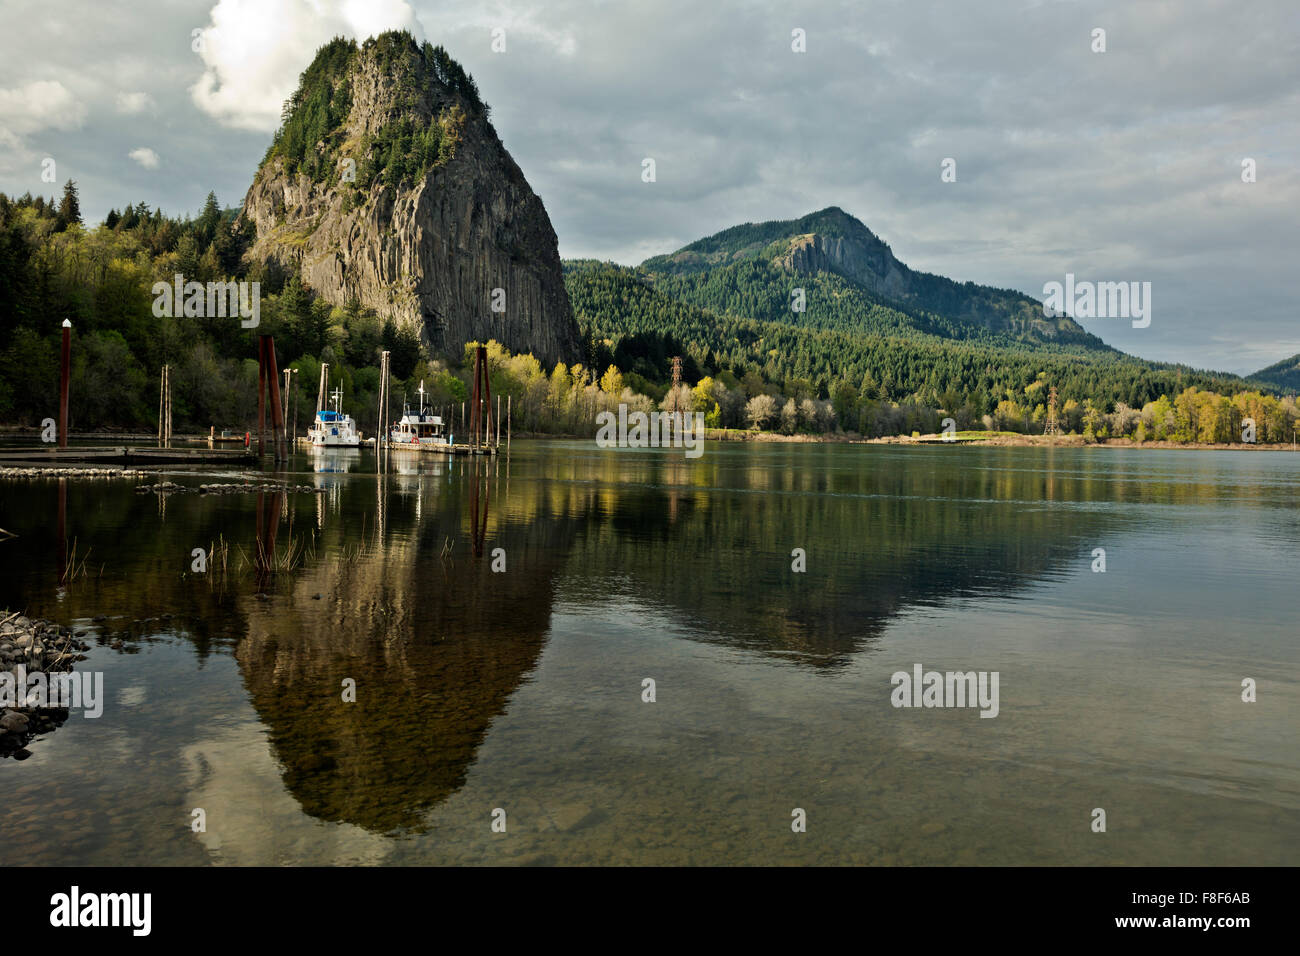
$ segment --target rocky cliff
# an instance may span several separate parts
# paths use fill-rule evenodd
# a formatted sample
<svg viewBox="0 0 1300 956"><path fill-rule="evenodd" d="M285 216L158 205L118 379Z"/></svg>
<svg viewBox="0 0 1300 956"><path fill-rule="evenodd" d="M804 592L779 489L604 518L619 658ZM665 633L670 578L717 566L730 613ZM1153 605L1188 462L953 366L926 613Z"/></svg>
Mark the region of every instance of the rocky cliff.
<svg viewBox="0 0 1300 956"><path fill-rule="evenodd" d="M338 39L321 50L284 110L284 121L245 198L240 225L256 228L256 239L247 255L254 261L279 263L332 303L342 305L353 297L400 325L414 327L430 351L459 357L465 341L494 339L513 351L530 351L546 364L579 358L579 336L563 281L556 236L544 207L497 136L471 78L439 47L419 46L408 33L387 33L359 45Z"/></svg>
<svg viewBox="0 0 1300 956"><path fill-rule="evenodd" d="M910 292L910 270L896 259L883 242L866 243L842 236L829 236L814 233L792 238L785 252L775 257L774 264L786 271L812 275L819 271L836 272L854 279L873 292L895 299L902 299Z"/></svg>

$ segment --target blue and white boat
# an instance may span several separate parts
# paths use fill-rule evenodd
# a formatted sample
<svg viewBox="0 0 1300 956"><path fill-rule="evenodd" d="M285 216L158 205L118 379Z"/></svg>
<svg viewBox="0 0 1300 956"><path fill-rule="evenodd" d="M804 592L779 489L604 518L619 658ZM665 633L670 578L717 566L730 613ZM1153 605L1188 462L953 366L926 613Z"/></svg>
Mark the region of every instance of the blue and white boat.
<svg viewBox="0 0 1300 956"><path fill-rule="evenodd" d="M358 448L361 440L354 421L351 417L341 412L341 390L336 388L331 395L334 405L334 409L322 409L317 412L314 426L308 430L308 438L313 447L335 447Z"/></svg>

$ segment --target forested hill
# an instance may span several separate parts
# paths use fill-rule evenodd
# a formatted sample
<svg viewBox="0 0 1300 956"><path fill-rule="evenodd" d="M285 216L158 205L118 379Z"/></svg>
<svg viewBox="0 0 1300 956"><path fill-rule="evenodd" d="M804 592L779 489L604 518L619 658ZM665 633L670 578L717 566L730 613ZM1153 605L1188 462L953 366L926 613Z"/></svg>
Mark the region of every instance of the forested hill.
<svg viewBox="0 0 1300 956"><path fill-rule="evenodd" d="M1247 377L1251 382L1284 392L1294 393L1300 390L1300 353L1265 368Z"/></svg>
<svg viewBox="0 0 1300 956"><path fill-rule="evenodd" d="M1044 403L1049 384L1057 387L1063 400L1110 408L1118 402L1134 408L1194 385L1230 395L1247 387L1240 378L1173 365L1147 362L1111 349L1043 344L1031 349L1003 336L990 335L956 341L909 326L904 315L879 304L863 304L864 312L838 323L809 323L798 316L765 308L757 290L747 300L738 288L730 291L734 308L715 311L678 294L683 287L637 269L589 260L565 262L566 282L577 320L584 330L589 366L601 369L613 363L635 382L664 382L669 376L671 356L683 354L687 382L725 372L755 376L752 389L766 381L791 392L830 395L840 382L873 399L969 411L975 419L1010 397L1019 402Z"/></svg>
<svg viewBox="0 0 1300 956"><path fill-rule="evenodd" d="M664 293L713 312L837 331L895 334L916 333L1002 345L1072 345L1091 350L1111 351L1107 345L1068 317L1046 319L1040 302L1014 290L998 289L911 270L860 221L834 206L794 220L742 224L696 241L671 254L648 258L639 268ZM804 289L803 311L798 311L791 292Z"/></svg>

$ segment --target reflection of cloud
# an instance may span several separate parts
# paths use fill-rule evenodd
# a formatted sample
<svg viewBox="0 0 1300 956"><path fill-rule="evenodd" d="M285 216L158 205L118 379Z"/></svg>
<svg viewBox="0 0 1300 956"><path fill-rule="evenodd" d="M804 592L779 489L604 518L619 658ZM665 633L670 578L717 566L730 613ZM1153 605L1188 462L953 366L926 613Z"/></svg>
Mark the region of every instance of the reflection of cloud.
<svg viewBox="0 0 1300 956"><path fill-rule="evenodd" d="M295 90L300 74L312 60L317 49L336 36L363 38L388 30L407 29L420 39L424 33L414 12L405 0L370 0L364 4L339 0L219 0L210 12L210 23L202 30L200 55L205 67L202 77L191 87L191 96L200 109L231 127L271 132L277 128L283 103Z"/></svg>
<svg viewBox="0 0 1300 956"><path fill-rule="evenodd" d="M206 832L195 835L217 862L233 865L303 865L329 860L343 864L378 864L390 851L386 839L346 823L326 824L305 817L298 803L285 790L278 765L272 757L261 724L248 722L218 732L215 736L186 747L180 755L189 775L188 809L203 808L206 818Z"/></svg>
<svg viewBox="0 0 1300 956"><path fill-rule="evenodd" d="M120 706L129 707L139 706L147 700L146 691L144 685L135 685L121 689L117 697L117 702Z"/></svg>
<svg viewBox="0 0 1300 956"><path fill-rule="evenodd" d="M131 151L128 156L146 169L157 169L160 163L160 158L154 150L146 147L141 147Z"/></svg>

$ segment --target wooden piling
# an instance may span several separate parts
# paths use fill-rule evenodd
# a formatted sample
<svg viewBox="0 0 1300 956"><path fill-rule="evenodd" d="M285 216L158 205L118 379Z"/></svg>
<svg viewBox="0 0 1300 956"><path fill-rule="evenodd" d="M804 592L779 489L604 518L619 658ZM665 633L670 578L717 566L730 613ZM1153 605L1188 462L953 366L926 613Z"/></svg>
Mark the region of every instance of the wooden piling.
<svg viewBox="0 0 1300 956"><path fill-rule="evenodd" d="M60 394L60 414L57 439L59 448L66 448L68 440L68 427L70 376L70 347L71 325L70 320L65 319L62 324L62 344Z"/></svg>
<svg viewBox="0 0 1300 956"><path fill-rule="evenodd" d="M315 413L326 408L326 398L327 376L328 363L322 363L321 368L321 372L316 409L313 413L313 422L315 419Z"/></svg>
<svg viewBox="0 0 1300 956"><path fill-rule="evenodd" d="M258 401L258 454L259 458L265 454L265 423L266 417L265 412L266 372L265 349L265 336L259 336L259 378Z"/></svg>
<svg viewBox="0 0 1300 956"><path fill-rule="evenodd" d="M172 395L170 385L170 364L165 366L165 387L166 385L164 447L170 448L173 435L172 422Z"/></svg>
<svg viewBox="0 0 1300 956"><path fill-rule="evenodd" d="M165 429L167 374L168 369L165 363L160 369L160 385L159 400L158 423L158 447L163 447Z"/></svg>
<svg viewBox="0 0 1300 956"><path fill-rule="evenodd" d="M273 339L272 335L259 336L263 343L263 350L266 366L266 377L269 388L269 395L271 406L272 439L274 443L274 457L277 462L286 461L288 457L279 388L279 379Z"/></svg>
<svg viewBox="0 0 1300 956"><path fill-rule="evenodd" d="M388 439L388 413L390 378L390 351L381 351L381 358L378 418L378 423L376 435L376 452L380 449L381 445L387 445Z"/></svg>

